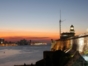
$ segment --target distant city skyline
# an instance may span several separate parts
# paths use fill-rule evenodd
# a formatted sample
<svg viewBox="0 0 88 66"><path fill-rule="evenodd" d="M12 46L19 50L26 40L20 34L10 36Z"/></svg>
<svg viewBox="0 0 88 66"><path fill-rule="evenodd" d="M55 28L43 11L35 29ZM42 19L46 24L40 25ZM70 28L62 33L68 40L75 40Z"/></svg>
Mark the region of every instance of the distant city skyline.
<svg viewBox="0 0 88 66"><path fill-rule="evenodd" d="M71 24L72 25L74 25L74 28L77 35L80 34L85 33L88 29L88 12L87 14L88 10L88 1L86 0L0 0L0 38L5 38L11 40L10 38L13 37L17 39L17 37L21 37L28 38L30 37L30 39L36 39L37 41L37 37L39 39L45 40L54 39L58 39L59 37L59 27L60 13L60 9L61 11L61 18L63 22L61 24L62 32L69 32Z"/></svg>

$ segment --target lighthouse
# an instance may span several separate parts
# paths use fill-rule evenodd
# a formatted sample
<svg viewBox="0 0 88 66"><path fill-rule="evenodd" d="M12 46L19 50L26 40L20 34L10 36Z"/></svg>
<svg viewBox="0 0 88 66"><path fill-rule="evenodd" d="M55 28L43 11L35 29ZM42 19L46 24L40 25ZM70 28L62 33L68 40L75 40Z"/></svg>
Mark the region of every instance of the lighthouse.
<svg viewBox="0 0 88 66"><path fill-rule="evenodd" d="M75 33L74 26L72 24L70 27L70 33Z"/></svg>

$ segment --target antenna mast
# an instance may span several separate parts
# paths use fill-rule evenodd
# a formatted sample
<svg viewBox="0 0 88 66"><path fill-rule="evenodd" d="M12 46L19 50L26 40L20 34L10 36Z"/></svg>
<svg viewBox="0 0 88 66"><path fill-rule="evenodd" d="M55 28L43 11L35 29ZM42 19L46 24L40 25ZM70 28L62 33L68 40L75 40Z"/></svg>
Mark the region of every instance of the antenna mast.
<svg viewBox="0 0 88 66"><path fill-rule="evenodd" d="M61 18L61 9L60 12L60 17L59 24L60 36L61 38L61 21L62 23Z"/></svg>

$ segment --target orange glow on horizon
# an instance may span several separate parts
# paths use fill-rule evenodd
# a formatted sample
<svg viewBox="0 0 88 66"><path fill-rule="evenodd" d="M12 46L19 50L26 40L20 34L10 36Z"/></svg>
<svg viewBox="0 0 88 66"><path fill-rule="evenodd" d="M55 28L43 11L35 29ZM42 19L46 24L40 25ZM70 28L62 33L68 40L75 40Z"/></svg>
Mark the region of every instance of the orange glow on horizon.
<svg viewBox="0 0 88 66"><path fill-rule="evenodd" d="M8 37L47 37L55 39L59 37L59 34L54 32L53 33L49 32L33 32L21 31L15 32L17 31L2 31L4 32L0 32L0 36L1 38Z"/></svg>
<svg viewBox="0 0 88 66"><path fill-rule="evenodd" d="M4 38L15 37L21 37L25 38L30 37L41 37L39 38L43 37L48 37L48 39L59 39L59 33L52 31L53 32L49 31L51 32L47 31L49 32L43 32L39 31L41 32L37 31L39 32L35 31L0 31L0 38ZM80 34L80 30L78 33L75 33L77 34L75 35ZM45 38L43 38L43 39L44 39Z"/></svg>

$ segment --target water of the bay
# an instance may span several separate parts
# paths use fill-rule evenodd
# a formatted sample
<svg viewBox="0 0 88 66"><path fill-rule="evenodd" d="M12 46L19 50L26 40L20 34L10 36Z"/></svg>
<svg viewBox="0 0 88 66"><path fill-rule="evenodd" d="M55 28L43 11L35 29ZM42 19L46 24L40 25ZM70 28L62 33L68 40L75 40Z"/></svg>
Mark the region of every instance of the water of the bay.
<svg viewBox="0 0 88 66"><path fill-rule="evenodd" d="M29 46L12 46L0 47L0 66L11 66L18 65L26 63L27 64L31 64L31 63L35 64L35 62L42 59L43 57L43 51L50 51L50 45L40 46L31 46L27 45Z"/></svg>
<svg viewBox="0 0 88 66"><path fill-rule="evenodd" d="M38 61L42 59L43 59L43 51L50 51L50 45L40 46L32 46L28 45L26 46L8 46L0 47L0 66L10 66L19 65L23 65L24 63L29 64L33 63L33 64L37 63L35 62ZM87 55L83 55L83 57L87 62L88 60L88 55L86 56Z"/></svg>

